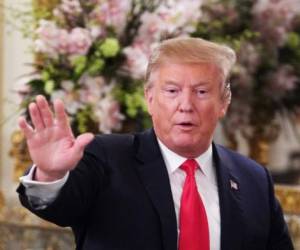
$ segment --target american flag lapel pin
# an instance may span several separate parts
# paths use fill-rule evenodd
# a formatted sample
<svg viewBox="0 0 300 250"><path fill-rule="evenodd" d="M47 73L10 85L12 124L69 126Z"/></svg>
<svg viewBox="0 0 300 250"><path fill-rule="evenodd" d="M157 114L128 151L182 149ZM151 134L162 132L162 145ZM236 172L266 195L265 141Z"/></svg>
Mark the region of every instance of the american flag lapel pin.
<svg viewBox="0 0 300 250"><path fill-rule="evenodd" d="M232 180L230 180L230 185L231 189L236 190L237 192L238 188L239 190L238 183Z"/></svg>

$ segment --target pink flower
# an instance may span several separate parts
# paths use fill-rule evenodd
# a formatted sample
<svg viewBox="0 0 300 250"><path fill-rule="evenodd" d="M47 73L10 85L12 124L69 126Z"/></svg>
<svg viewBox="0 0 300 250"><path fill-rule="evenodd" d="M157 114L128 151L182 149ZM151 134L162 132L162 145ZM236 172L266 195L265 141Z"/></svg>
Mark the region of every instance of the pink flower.
<svg viewBox="0 0 300 250"><path fill-rule="evenodd" d="M255 17L255 21L254 25L258 31L260 31L262 38L270 42L270 44L274 44L278 46L282 46L286 42L287 36L287 32L292 29L293 22L295 17L299 14L300 10L300 0L260 0L256 2L253 8L253 13Z"/></svg>
<svg viewBox="0 0 300 250"><path fill-rule="evenodd" d="M71 15L78 14L81 12L82 12L82 10L80 2L77 0L62 0L62 2L60 6L60 7L63 11L64 12Z"/></svg>
<svg viewBox="0 0 300 250"><path fill-rule="evenodd" d="M93 24L89 26L90 36L91 34L92 40L96 40L99 37L104 37L106 34L105 29L99 25L97 25Z"/></svg>
<svg viewBox="0 0 300 250"><path fill-rule="evenodd" d="M106 93L110 91L110 87L107 86L103 77L99 76L100 77L91 77L87 75L83 75L79 81L79 83L81 86L80 97L80 101L84 103L89 103L95 105L100 101L102 97L106 95Z"/></svg>
<svg viewBox="0 0 300 250"><path fill-rule="evenodd" d="M80 102L78 97L78 93L75 91L69 91L62 89L58 89L60 90L54 90L52 94L51 95L51 100L53 101L57 99L59 99L63 100L65 107L66 111L71 115L75 115L78 111L80 109L84 107L83 103Z"/></svg>
<svg viewBox="0 0 300 250"><path fill-rule="evenodd" d="M129 71L131 76L137 79L142 79L145 75L147 64L151 49L155 46L155 44L167 37L176 36L182 36L195 30L197 21L201 14L200 7L203 1L195 0L188 1L181 0L177 1L168 1L167 3L163 3L153 12L149 12L147 11L143 13L140 19L142 22L137 35L132 45L124 49L123 51L127 58L126 62L122 69Z"/></svg>
<svg viewBox="0 0 300 250"><path fill-rule="evenodd" d="M58 53L63 54L67 54L69 49L69 35L67 31L67 30L62 29L58 31L60 32L59 33L57 39L58 39L57 48Z"/></svg>
<svg viewBox="0 0 300 250"><path fill-rule="evenodd" d="M119 103L110 96L107 96L107 97L101 100L98 104L97 110L95 110L96 117L99 119L99 130L104 133L110 133L114 130L121 130L122 120L124 120L124 116L120 112L120 107Z"/></svg>
<svg viewBox="0 0 300 250"><path fill-rule="evenodd" d="M239 64L241 64L246 68L249 73L251 73L255 72L258 66L261 62L260 53L258 50L252 43L248 42L243 42L245 43L242 43L240 48L237 54Z"/></svg>
<svg viewBox="0 0 300 250"><path fill-rule="evenodd" d="M69 36L68 52L71 54L80 55L86 55L89 49L92 44L92 39L90 34L88 30L86 29L81 28L77 27L72 30Z"/></svg>
<svg viewBox="0 0 300 250"><path fill-rule="evenodd" d="M139 29L138 34L138 38L137 36L136 40L144 40L144 44L146 42L149 44L156 41L160 41L162 37L162 36L166 35L166 31L167 29L166 24L160 16L156 13L145 12L141 17L141 20L142 24Z"/></svg>
<svg viewBox="0 0 300 250"><path fill-rule="evenodd" d="M117 34L120 35L123 31L127 22L127 16L131 6L131 0L110 0L108 1L99 1L98 6L94 9L90 15L90 18L100 25L103 25L107 27L112 27Z"/></svg>
<svg viewBox="0 0 300 250"><path fill-rule="evenodd" d="M57 7L53 9L53 14L56 18L56 20L60 23L64 23L68 24L72 26L76 25L76 20L84 11L81 6L81 4L79 0L60 0L61 3L57 5Z"/></svg>
<svg viewBox="0 0 300 250"><path fill-rule="evenodd" d="M46 53L50 55L51 57L55 57L58 53L57 49L59 40L59 37L60 31L54 22L42 19L39 23L39 26L36 31L37 37L37 38L34 42L34 48L36 52Z"/></svg>
<svg viewBox="0 0 300 250"><path fill-rule="evenodd" d="M162 4L153 12L144 12L140 19L142 23L138 33L138 37L137 40L146 40L150 43L159 41L166 37L182 35L195 31L196 25L198 20L201 15L200 7L203 1L194 0L188 1L179 0L181 1L170 1L167 3Z"/></svg>
<svg viewBox="0 0 300 250"><path fill-rule="evenodd" d="M125 65L123 67L124 70L128 71L131 76L136 79L141 79L145 76L149 55L144 51L142 46L134 45L130 47L126 47L123 51L127 58Z"/></svg>
<svg viewBox="0 0 300 250"><path fill-rule="evenodd" d="M28 74L23 76L18 79L16 83L16 87L14 89L17 93L18 94L16 102L20 105L23 100L28 96L26 95L30 95L32 91L31 85L28 83L34 80L39 80L41 79L41 75L38 73L31 73L33 74Z"/></svg>
<svg viewBox="0 0 300 250"><path fill-rule="evenodd" d="M275 72L270 73L267 78L267 82L269 83L269 88L270 94L274 96L275 94L279 96L283 96L285 95L287 91L291 91L296 88L297 84L300 81L295 73L294 68L290 65L281 65L277 71Z"/></svg>
<svg viewBox="0 0 300 250"><path fill-rule="evenodd" d="M109 133L115 130L119 130L121 127L122 121L124 117L120 112L120 106L118 102L112 97L112 91L116 85L113 83L106 84L104 77L93 77L85 75L78 81L81 86L79 93L79 102L84 106L89 105L92 109L92 116L95 121L99 124L99 130L103 133Z"/></svg>
<svg viewBox="0 0 300 250"><path fill-rule="evenodd" d="M58 27L56 25L53 21L48 21L50 20L41 19L39 23L39 27L37 28L36 32L41 39L48 40L53 40L57 38L59 31Z"/></svg>
<svg viewBox="0 0 300 250"><path fill-rule="evenodd" d="M169 34L173 34L179 30L181 35L189 33L195 31L196 25L201 15L201 11L200 8L202 4L202 1L196 0L192 0L188 1L184 0L180 0L176 1L172 1L167 5L161 4L157 10L157 14L161 17L163 21L166 25L166 32Z"/></svg>

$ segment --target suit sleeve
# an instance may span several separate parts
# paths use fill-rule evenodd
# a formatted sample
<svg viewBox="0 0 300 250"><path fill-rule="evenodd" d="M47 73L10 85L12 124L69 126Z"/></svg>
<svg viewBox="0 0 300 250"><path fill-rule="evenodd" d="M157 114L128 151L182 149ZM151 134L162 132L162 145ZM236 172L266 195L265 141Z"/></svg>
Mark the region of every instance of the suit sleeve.
<svg viewBox="0 0 300 250"><path fill-rule="evenodd" d="M38 216L49 221L61 226L72 226L84 223L84 222L93 206L95 200L105 182L105 172L104 168L105 164L105 155L100 145L100 143L95 140L87 146L83 157L77 166L70 173L67 181L60 191L56 199L44 209L38 209L32 205L28 196L26 195L25 188L21 183L17 190L19 194L19 198L22 205Z"/></svg>
<svg viewBox="0 0 300 250"><path fill-rule="evenodd" d="M270 215L271 215L270 231L268 243L268 250L293 250L294 248L290 237L289 234L288 228L284 219L282 209L276 197L275 196L272 178L271 177L268 171L266 169L267 177L268 175L269 195L269 199L271 211Z"/></svg>

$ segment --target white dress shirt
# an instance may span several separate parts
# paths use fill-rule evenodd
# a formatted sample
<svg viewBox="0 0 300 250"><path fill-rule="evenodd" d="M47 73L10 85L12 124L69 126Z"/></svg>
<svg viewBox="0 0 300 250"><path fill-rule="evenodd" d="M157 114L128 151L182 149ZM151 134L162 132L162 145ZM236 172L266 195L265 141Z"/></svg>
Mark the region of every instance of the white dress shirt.
<svg viewBox="0 0 300 250"><path fill-rule="evenodd" d="M212 146L210 146L207 151L195 159L200 167L196 170L195 174L196 184L205 208L207 216L209 228L210 250L220 250L220 209L219 202L218 189L215 169L213 165ZM158 140L161 151L168 171L175 209L177 220L178 235L180 231L179 226L179 219L180 201L186 174L180 167L187 159L180 156L167 148L162 142Z"/></svg>
<svg viewBox="0 0 300 250"><path fill-rule="evenodd" d="M195 159L201 167L195 171L195 176L197 187L205 208L208 220L210 243L210 250L220 250L220 211L218 191L215 169L213 165L212 150L212 146L210 146L208 150L199 157ZM35 166L34 166L26 176L20 177L20 180L26 189L25 192L29 199L37 209L43 209L56 198L60 190L67 180L69 175L69 171L62 179L52 182L41 182L32 180L32 176L34 171ZM177 221L178 235L179 233L179 219L180 201L183 187L186 175L184 171L180 167L186 159L169 150L161 141L158 141L169 176L173 198Z"/></svg>

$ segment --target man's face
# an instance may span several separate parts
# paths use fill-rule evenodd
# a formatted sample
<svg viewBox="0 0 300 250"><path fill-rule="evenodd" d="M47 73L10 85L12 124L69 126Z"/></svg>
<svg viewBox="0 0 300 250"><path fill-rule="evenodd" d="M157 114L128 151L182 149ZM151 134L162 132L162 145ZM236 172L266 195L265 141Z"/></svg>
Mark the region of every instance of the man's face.
<svg viewBox="0 0 300 250"><path fill-rule="evenodd" d="M215 128L219 119L225 115L228 104L221 98L222 94L220 84L222 80L220 71L215 65L203 63L204 64L172 64L163 65L157 70L153 86L146 90L145 94L149 112L152 117L153 124L155 132L159 139L171 150L182 156L189 158L197 157L207 149L211 142Z"/></svg>

